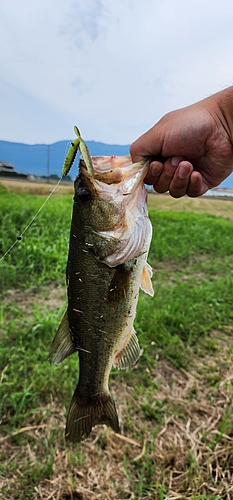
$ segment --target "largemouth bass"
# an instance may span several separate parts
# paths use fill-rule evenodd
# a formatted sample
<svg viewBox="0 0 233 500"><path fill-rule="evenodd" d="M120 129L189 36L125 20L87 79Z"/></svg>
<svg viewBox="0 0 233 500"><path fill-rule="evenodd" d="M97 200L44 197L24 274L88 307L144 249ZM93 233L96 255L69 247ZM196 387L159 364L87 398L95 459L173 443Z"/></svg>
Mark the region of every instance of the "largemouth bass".
<svg viewBox="0 0 233 500"><path fill-rule="evenodd" d="M79 356L79 379L69 408L66 427L66 440L78 443L89 435L93 426L100 424L107 424L116 432L120 432L118 417L114 402L110 394L108 386L109 377L112 366L125 369L136 363L140 355L140 348L133 326L140 287L152 296L153 292L151 281L152 271L146 261L152 234L152 230L146 206L147 194L143 181L148 169L148 163L132 164L130 157L91 157L91 168L81 158L79 166L79 174L74 183L74 200L67 268L68 307L52 344L49 357L55 365L77 351Z"/></svg>

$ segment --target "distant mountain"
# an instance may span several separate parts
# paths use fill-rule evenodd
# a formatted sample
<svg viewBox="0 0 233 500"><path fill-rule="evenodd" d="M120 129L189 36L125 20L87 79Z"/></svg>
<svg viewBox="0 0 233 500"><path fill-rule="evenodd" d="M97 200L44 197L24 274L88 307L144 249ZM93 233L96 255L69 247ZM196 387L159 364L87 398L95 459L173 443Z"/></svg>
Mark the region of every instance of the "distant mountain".
<svg viewBox="0 0 233 500"><path fill-rule="evenodd" d="M39 176L56 174L60 176L63 163L70 145L70 141L60 141L50 145L42 144L29 145L21 143L17 143L5 141L0 141L0 161L7 162L13 165L16 171ZM99 142L91 141L87 141L86 143L92 156L129 155L129 145L124 146L120 145L111 145ZM76 161L70 172L71 177L75 177L77 173L77 161Z"/></svg>
<svg viewBox="0 0 233 500"><path fill-rule="evenodd" d="M60 141L50 145L42 144L29 145L21 143L17 143L5 141L0 141L0 162L3 161L7 162L13 165L16 170L27 174L33 174L38 176L55 174L60 176L63 163L70 145L70 141ZM127 155L129 154L129 145L111 145L99 142L91 141L86 141L87 145L92 156ZM233 188L233 173L221 184L221 187L228 188ZM77 160L76 160L70 172L71 177L75 177L77 173Z"/></svg>

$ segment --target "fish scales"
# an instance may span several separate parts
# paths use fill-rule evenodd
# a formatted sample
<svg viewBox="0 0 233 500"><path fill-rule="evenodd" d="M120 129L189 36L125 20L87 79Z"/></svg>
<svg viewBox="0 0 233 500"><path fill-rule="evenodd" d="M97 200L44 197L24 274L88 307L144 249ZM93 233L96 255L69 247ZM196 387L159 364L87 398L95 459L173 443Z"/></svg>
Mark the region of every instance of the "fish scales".
<svg viewBox="0 0 233 500"><path fill-rule="evenodd" d="M69 409L66 428L66 439L73 442L79 442L89 435L93 426L97 424L107 424L116 432L120 432L118 417L114 402L109 392L108 381L112 365L122 369L128 368L137 361L140 355L140 349L133 327L140 286L152 296L153 292L150 280L151 270L146 262L151 236L151 226L148 218L145 201L147 195L142 181L147 171L145 165L137 164L137 168L131 164L128 157L120 157L114 160L98 157L92 159L94 175L88 172L84 162L80 160L80 172L75 181L75 190L67 270L68 307L50 350L50 358L56 364L77 351L79 356L79 379Z"/></svg>

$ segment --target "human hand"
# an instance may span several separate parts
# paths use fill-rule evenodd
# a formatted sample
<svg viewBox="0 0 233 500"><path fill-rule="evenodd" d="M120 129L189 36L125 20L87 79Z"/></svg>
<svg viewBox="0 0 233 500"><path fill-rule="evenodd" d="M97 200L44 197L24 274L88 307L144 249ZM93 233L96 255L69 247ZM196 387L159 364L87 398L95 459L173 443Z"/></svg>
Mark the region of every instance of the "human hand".
<svg viewBox="0 0 233 500"><path fill-rule="evenodd" d="M190 106L167 114L155 125L132 144L130 150L133 162L139 161L146 157L151 157L150 169L144 181L148 184L153 184L155 191L162 193L169 191L172 196L177 198L186 194L193 197L202 195L209 189L217 186L233 171L233 92L232 88L221 92Z"/></svg>

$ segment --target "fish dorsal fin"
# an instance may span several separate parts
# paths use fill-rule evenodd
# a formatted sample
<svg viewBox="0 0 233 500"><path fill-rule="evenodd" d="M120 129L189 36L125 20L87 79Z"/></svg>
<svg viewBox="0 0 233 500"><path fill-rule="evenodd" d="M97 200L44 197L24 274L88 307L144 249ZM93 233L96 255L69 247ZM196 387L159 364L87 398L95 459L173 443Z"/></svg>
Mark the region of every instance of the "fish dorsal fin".
<svg viewBox="0 0 233 500"><path fill-rule="evenodd" d="M132 329L123 348L118 352L114 360L113 366L119 369L125 369L129 368L137 362L140 356L140 348L139 344L138 339L134 330L134 328L132 328Z"/></svg>
<svg viewBox="0 0 233 500"><path fill-rule="evenodd" d="M143 291L152 296L154 296L154 292L151 280L151 278L153 274L152 267L147 263L146 263L142 271L140 283L140 287Z"/></svg>
<svg viewBox="0 0 233 500"><path fill-rule="evenodd" d="M56 365L61 362L76 351L75 347L71 339L68 316L68 311L66 310L59 327L53 340L50 350L48 359Z"/></svg>

